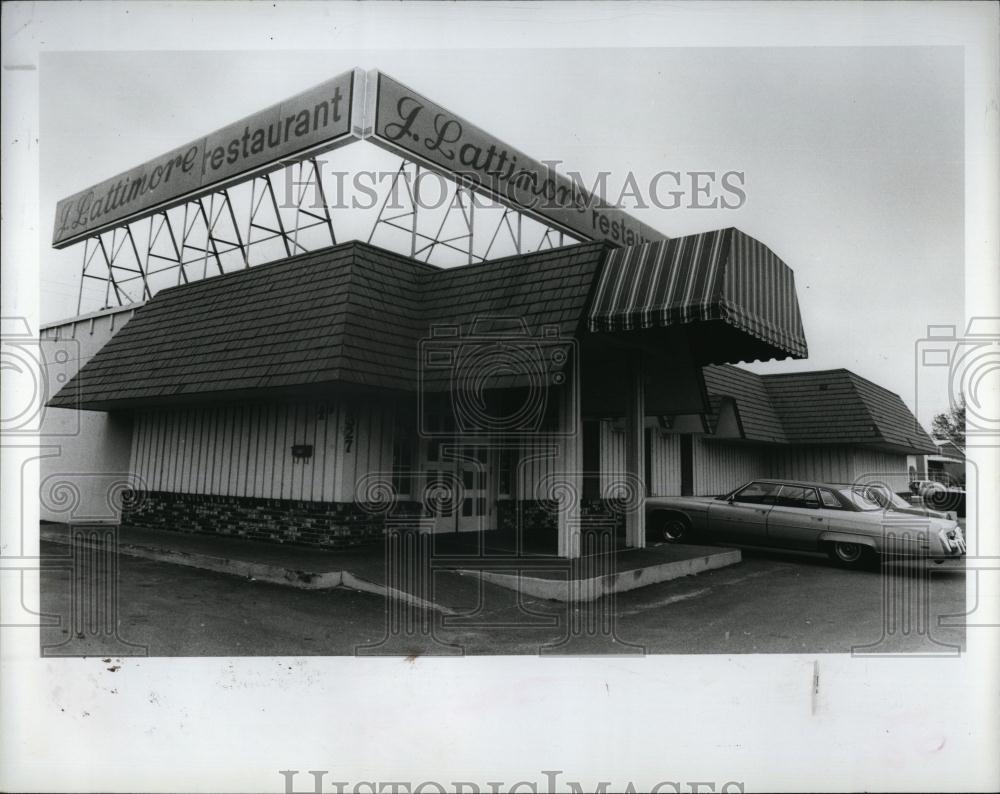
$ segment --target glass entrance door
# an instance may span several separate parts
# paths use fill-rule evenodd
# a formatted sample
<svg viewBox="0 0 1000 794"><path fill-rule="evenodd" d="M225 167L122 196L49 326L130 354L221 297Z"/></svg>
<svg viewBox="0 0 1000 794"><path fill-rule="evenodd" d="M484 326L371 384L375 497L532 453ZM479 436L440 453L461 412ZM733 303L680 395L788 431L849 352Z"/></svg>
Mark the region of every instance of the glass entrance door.
<svg viewBox="0 0 1000 794"><path fill-rule="evenodd" d="M460 456L456 468L462 485L463 497L457 513L457 531L482 531L493 528L494 499L490 494L489 461L490 457L485 447L464 447L456 452Z"/></svg>
<svg viewBox="0 0 1000 794"><path fill-rule="evenodd" d="M455 442L432 439L422 443L421 469L424 477L424 502L434 520L433 532L480 531L496 528L496 484L491 477L491 457L487 448L480 446L465 446Z"/></svg>

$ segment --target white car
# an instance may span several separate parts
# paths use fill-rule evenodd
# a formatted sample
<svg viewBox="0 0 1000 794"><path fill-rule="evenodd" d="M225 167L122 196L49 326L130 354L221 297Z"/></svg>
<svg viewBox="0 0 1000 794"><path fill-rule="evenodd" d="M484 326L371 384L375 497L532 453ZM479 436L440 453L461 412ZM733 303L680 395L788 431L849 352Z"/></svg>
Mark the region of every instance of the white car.
<svg viewBox="0 0 1000 794"><path fill-rule="evenodd" d="M865 486L782 480L763 479L750 482L721 497L650 497L646 499L647 530L651 537L670 543L687 541L692 538L811 551L824 551L835 561L850 568L871 564L884 554L925 557L938 562L961 559L966 553L965 539L957 520L932 511L888 507Z"/></svg>

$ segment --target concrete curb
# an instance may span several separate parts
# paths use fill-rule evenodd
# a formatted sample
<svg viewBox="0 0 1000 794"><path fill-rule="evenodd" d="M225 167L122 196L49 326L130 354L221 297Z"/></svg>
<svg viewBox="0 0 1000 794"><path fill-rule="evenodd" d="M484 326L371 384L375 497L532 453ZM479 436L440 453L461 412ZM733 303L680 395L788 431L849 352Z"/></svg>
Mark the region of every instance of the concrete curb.
<svg viewBox="0 0 1000 794"><path fill-rule="evenodd" d="M233 575L265 582L309 590L331 589L343 585L343 571L314 572L197 553L186 552L164 547L119 543L116 550L119 554ZM71 546L71 539L60 533L48 533L42 529L39 540ZM84 541L82 545L93 549L98 545Z"/></svg>
<svg viewBox="0 0 1000 794"><path fill-rule="evenodd" d="M303 590L328 590L340 587L353 589L399 600L419 608L432 609L447 614L457 614L452 609L420 598L401 590L364 579L344 570L317 572L196 553L186 552L164 547L118 543L117 552L128 556L190 567ZM61 533L46 532L43 528L40 532L40 541L71 545L71 539ZM99 547L84 540L83 545L89 548Z"/></svg>
<svg viewBox="0 0 1000 794"><path fill-rule="evenodd" d="M539 598L567 602L579 602L592 601L611 593L619 593L739 563L742 558L741 551L734 549L720 549L709 554L591 578L574 580L532 577L524 574L507 574L484 570L464 570L466 574L475 575L492 584Z"/></svg>
<svg viewBox="0 0 1000 794"><path fill-rule="evenodd" d="M128 556L190 567L303 590L320 591L343 587L398 600L420 609L430 609L449 615L461 614L454 609L419 597L405 591L360 577L346 570L318 572L178 550L159 546L118 543L117 552ZM707 554L591 578L572 580L534 577L524 574L508 574L479 569L457 570L453 573L478 577L483 581L537 598L567 602L593 601L610 593L619 593L734 564L741 562L741 552L734 549L720 549ZM71 540L65 534L42 529L39 536L42 541L71 545ZM98 545L84 541L85 546L93 548Z"/></svg>
<svg viewBox="0 0 1000 794"><path fill-rule="evenodd" d="M403 601L415 607L435 610L448 615L458 614L455 610L431 601L425 600L404 591L369 581L358 577L348 571L342 571L342 586L377 594Z"/></svg>

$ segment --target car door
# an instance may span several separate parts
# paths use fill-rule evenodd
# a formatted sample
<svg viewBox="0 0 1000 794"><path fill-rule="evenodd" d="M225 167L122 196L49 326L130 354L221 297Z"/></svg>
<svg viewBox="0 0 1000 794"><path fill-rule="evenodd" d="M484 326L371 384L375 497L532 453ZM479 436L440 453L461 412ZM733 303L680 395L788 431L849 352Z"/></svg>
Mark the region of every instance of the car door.
<svg viewBox="0 0 1000 794"><path fill-rule="evenodd" d="M817 490L815 487L785 484L778 493L775 506L767 513L767 528L768 544L784 548L805 549L817 549L819 536L826 526L826 520Z"/></svg>
<svg viewBox="0 0 1000 794"><path fill-rule="evenodd" d="M779 484L766 482L752 482L737 492L727 501L714 502L710 504L707 518L710 532L722 539L737 543L758 544L766 542L766 517L773 504L779 489Z"/></svg>

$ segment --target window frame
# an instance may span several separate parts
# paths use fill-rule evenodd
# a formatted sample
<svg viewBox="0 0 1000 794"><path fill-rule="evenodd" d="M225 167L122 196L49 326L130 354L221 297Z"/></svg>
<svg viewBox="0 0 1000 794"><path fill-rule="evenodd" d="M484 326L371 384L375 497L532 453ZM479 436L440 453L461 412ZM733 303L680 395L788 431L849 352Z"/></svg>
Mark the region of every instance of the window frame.
<svg viewBox="0 0 1000 794"><path fill-rule="evenodd" d="M832 489L824 488L818 488L822 509L829 509L844 510L846 509L838 495ZM835 504L827 504L823 497L824 494L828 494Z"/></svg>
<svg viewBox="0 0 1000 794"><path fill-rule="evenodd" d="M763 481L752 481L741 488L732 494L731 501L741 504L751 504L772 506L776 503L777 495L780 491L782 484ZM754 486L761 487L765 485L773 486L775 490L770 494L763 496L757 501L742 500L740 497L745 491ZM770 499L774 501L764 501Z"/></svg>
<svg viewBox="0 0 1000 794"><path fill-rule="evenodd" d="M805 509L812 510L821 508L822 502L817 489L815 486L789 483L782 483L776 496L776 506L792 508L793 509ZM807 494L811 492L814 499L814 503L810 504L808 498L802 499L800 504L785 504L781 501L785 498L792 499L783 495L784 489L797 489Z"/></svg>

